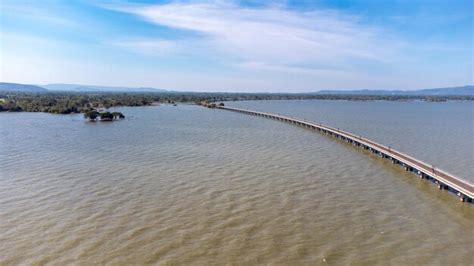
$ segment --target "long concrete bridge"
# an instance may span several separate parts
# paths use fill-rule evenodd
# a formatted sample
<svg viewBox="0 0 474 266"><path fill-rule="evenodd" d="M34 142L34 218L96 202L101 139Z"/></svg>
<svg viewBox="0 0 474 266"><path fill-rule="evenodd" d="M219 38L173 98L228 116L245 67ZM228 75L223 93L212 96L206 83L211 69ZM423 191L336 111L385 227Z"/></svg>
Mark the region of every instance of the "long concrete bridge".
<svg viewBox="0 0 474 266"><path fill-rule="evenodd" d="M399 164L407 171L416 173L421 179L425 179L431 181L437 185L439 189L446 189L456 194L462 202L473 202L474 194L474 185L470 182L455 176L443 170L436 168L429 164L396 150L378 143L369 139L335 128L325 125L285 116L262 112L223 106L214 106L217 108L225 110L268 118L285 122L308 128L348 142L358 147L368 150L382 158L390 160L395 164Z"/></svg>

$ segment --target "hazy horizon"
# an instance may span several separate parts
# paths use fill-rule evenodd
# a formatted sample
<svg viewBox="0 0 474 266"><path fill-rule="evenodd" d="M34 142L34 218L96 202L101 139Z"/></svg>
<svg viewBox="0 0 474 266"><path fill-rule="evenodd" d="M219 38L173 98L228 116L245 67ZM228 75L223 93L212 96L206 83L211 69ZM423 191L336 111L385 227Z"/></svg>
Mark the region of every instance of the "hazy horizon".
<svg viewBox="0 0 474 266"><path fill-rule="evenodd" d="M62 83L100 86L147 87L179 91L222 92L280 92L297 93L324 90L357 90L361 89L408 90L473 85L472 1L388 1L380 2L358 1L282 1L267 3L252 1L45 1L38 2L5 0L0 3L2 18L0 56L0 81L27 84L40 84Z"/></svg>
<svg viewBox="0 0 474 266"><path fill-rule="evenodd" d="M8 83L24 85L31 85L36 86L52 91L65 91L74 90L74 88L66 89L63 88L59 89L50 88L55 85L67 87L74 86L87 88L88 87L95 88L114 89L112 88L123 89L136 89L137 91L140 89L154 89L158 92L162 92L203 93L269 93L273 93L290 94L294 93L298 94L313 93L328 91L340 92L349 91L404 91L408 92L413 91L417 91L435 89L444 89L455 88L470 87L474 87L474 85L470 84L461 85L455 86L451 86L439 88L418 88L409 90L405 89L387 89L381 88L367 89L363 88L345 89L344 88L338 89L323 89L304 91L293 92L289 90L284 90L275 92L271 91L248 91L250 92L242 91L227 91L217 90L213 91L193 90L175 90L167 88L162 88L142 86L130 87L118 85L119 86L109 85L85 84L57 83L39 84L31 84L21 83L6 81L0 81L0 83Z"/></svg>

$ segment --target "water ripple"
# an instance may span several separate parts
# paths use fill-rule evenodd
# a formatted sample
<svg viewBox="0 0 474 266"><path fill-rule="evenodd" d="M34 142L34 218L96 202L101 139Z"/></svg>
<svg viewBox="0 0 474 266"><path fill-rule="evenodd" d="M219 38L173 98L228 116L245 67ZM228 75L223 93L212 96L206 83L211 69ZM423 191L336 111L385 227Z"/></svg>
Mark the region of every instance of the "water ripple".
<svg viewBox="0 0 474 266"><path fill-rule="evenodd" d="M0 127L0 261L0 265L33 264L203 264L366 264L467 264L472 258L472 237L465 232L472 231L474 212L471 207L456 202L451 194L440 192L432 186L390 164L352 147L305 129L269 120L190 106L161 106L146 108L124 108L120 110L136 118L110 124L88 123L65 116L53 116L45 114L0 114L0 123L9 123L9 128Z"/></svg>

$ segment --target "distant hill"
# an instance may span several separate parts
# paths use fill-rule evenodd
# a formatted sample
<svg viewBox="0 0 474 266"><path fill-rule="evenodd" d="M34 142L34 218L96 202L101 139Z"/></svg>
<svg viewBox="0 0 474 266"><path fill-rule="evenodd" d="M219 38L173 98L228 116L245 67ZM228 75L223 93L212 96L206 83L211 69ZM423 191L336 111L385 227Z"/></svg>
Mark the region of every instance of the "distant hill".
<svg viewBox="0 0 474 266"><path fill-rule="evenodd" d="M141 87L137 88L127 87L102 86L89 85L71 84L47 84L42 86L51 91L62 91L67 92L65 91L74 92L167 92L167 90L158 89L152 88L147 88Z"/></svg>
<svg viewBox="0 0 474 266"><path fill-rule="evenodd" d="M17 92L47 92L48 90L39 86L22 84L12 83L0 82L0 91Z"/></svg>
<svg viewBox="0 0 474 266"><path fill-rule="evenodd" d="M316 94L347 95L378 95L387 96L394 95L398 96L402 95L417 96L474 96L474 86L470 85L466 86L458 87L436 88L431 89L411 90L349 90L324 90L316 92Z"/></svg>
<svg viewBox="0 0 474 266"><path fill-rule="evenodd" d="M470 96L474 95L474 86L470 85L472 86L454 87L444 88L440 88L428 89L420 90L421 95L470 95Z"/></svg>
<svg viewBox="0 0 474 266"><path fill-rule="evenodd" d="M40 85L42 86L13 83L0 82L0 91L21 92L46 92L50 91L67 92L157 92L178 93L175 91L170 91L161 89L142 87L135 88L131 87L98 86L92 85L66 84L54 84ZM317 92L307 93L302 93L309 95L337 95L388 96L474 96L474 85L467 85L467 86L413 90L322 90ZM185 92L189 94L194 92Z"/></svg>

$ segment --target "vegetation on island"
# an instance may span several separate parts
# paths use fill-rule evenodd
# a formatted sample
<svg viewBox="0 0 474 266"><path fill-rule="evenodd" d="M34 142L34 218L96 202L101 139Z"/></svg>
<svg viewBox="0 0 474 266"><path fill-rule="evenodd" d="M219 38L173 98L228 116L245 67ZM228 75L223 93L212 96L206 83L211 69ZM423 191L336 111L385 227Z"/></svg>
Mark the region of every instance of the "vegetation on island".
<svg viewBox="0 0 474 266"><path fill-rule="evenodd" d="M99 112L95 110L91 110L84 113L84 118L89 119L89 121L97 121L97 118L100 118L100 121L113 121L119 119L123 119L126 117L120 112L107 112L109 111L103 112Z"/></svg>
<svg viewBox="0 0 474 266"><path fill-rule="evenodd" d="M96 109L123 106L148 106L157 103L167 103L171 104L184 103L194 103L199 104L205 102L209 104L226 101L259 100L300 100L307 99L330 100L372 101L376 100L395 101L405 101L418 100L436 102L452 100L466 100L470 101L474 100L474 96L424 96L390 95L328 95L316 94L260 93L195 93L191 92L181 93L159 92L161 93L118 93L96 92L92 93L82 92L48 92L44 93L26 92L0 92L0 112L44 112L60 114L81 113L86 113Z"/></svg>
<svg viewBox="0 0 474 266"><path fill-rule="evenodd" d="M94 109L103 108L107 109L111 107L120 106L137 106L150 105L153 103L153 99L144 95L133 95L109 93L22 93L10 93L2 95L0 94L0 99L4 99L4 101L0 102L1 110L5 111L18 112L22 111L29 112L44 112L60 114L81 113L85 113Z"/></svg>
<svg viewBox="0 0 474 266"><path fill-rule="evenodd" d="M225 106L223 102L222 102L218 104L217 104L213 102L210 102L206 100L204 101L202 101L196 104L206 107L211 108L213 108Z"/></svg>

